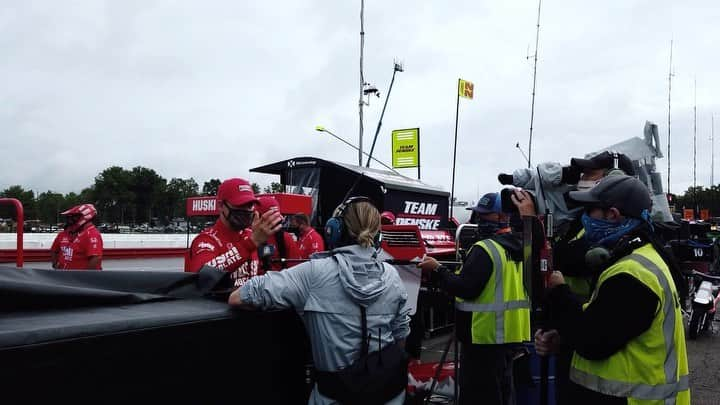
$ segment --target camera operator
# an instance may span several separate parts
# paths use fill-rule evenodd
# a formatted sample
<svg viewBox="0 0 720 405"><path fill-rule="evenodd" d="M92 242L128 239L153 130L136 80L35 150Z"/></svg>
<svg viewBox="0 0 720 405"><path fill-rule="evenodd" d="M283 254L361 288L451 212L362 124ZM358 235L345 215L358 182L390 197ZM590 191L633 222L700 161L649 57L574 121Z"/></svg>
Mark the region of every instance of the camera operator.
<svg viewBox="0 0 720 405"><path fill-rule="evenodd" d="M594 247L586 255L587 265L597 269L599 276L589 303L583 304L572 294L559 271L550 276L548 300L557 330L538 331L535 337L536 349L541 356L558 350L559 336L574 350L570 372L571 383L567 395L567 403L588 405L596 404L661 403L689 404L688 369L680 302L685 299L686 287L675 264L653 232L649 217L651 202L648 189L637 179L627 176L607 176L589 191L570 192L570 197L584 205L585 211L582 220L586 240Z"/></svg>
<svg viewBox="0 0 720 405"><path fill-rule="evenodd" d="M518 234L518 226L502 208L501 193L489 193L484 196L473 209L477 220L479 239L470 250L461 268L455 273L438 263L435 259L426 256L418 266L424 271L430 272L431 280L447 293L456 297L456 329L457 339L461 344L459 384L461 388L459 404L508 404L512 399L511 358L511 349L516 345L530 340L530 301L523 284L523 252L522 233ZM515 190L509 197L521 216L535 216L535 206L532 197L528 191Z"/></svg>

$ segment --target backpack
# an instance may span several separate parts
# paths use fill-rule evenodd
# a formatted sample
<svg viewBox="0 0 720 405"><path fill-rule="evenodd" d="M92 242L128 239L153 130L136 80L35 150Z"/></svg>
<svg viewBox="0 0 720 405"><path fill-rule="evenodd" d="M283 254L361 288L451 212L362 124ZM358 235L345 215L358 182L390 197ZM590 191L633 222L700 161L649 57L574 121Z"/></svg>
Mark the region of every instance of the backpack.
<svg viewBox="0 0 720 405"><path fill-rule="evenodd" d="M391 400L407 388L407 355L403 347L397 342L381 348L380 329L378 335L379 350L369 354L370 335L367 330L367 321L366 308L361 306L362 330L362 342L360 358L347 367L334 372L319 371L316 373L318 390L322 395L348 405L370 405L383 404Z"/></svg>

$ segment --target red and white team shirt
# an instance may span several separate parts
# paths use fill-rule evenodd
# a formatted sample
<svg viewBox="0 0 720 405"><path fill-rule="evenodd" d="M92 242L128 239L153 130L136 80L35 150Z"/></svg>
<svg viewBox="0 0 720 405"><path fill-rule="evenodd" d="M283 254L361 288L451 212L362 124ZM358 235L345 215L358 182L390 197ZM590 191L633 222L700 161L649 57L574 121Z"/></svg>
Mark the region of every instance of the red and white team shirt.
<svg viewBox="0 0 720 405"><path fill-rule="evenodd" d="M262 273L259 263L257 248L251 238L252 232L249 228L239 232L230 229L219 220L213 226L204 230L193 240L190 251L191 255L187 272L198 272L205 264L231 273L231 277L236 288L242 286L251 278Z"/></svg>
<svg viewBox="0 0 720 405"><path fill-rule="evenodd" d="M82 229L79 233L74 234L65 230L61 231L56 237L51 247L51 251L57 253L57 269L65 270L68 269L87 269L90 256L97 256L102 258L103 250L103 242L101 234L94 225L90 224ZM100 260L93 270L101 270L102 266Z"/></svg>
<svg viewBox="0 0 720 405"><path fill-rule="evenodd" d="M320 252L325 250L324 242L322 237L316 230L312 228L308 228L309 230L302 235L300 237L297 243L302 258L308 258L313 253Z"/></svg>

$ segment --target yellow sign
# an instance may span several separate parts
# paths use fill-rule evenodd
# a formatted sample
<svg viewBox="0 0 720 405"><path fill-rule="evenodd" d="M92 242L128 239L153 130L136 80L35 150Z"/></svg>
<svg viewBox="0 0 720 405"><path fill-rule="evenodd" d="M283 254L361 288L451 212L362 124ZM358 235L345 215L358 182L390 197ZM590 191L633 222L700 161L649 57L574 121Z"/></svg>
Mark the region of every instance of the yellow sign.
<svg viewBox="0 0 720 405"><path fill-rule="evenodd" d="M472 82L460 79L459 78L458 92L459 96L464 98L473 99L474 89L474 85Z"/></svg>
<svg viewBox="0 0 720 405"><path fill-rule="evenodd" d="M410 168L419 166L419 128L410 129L392 130L392 164L393 168Z"/></svg>

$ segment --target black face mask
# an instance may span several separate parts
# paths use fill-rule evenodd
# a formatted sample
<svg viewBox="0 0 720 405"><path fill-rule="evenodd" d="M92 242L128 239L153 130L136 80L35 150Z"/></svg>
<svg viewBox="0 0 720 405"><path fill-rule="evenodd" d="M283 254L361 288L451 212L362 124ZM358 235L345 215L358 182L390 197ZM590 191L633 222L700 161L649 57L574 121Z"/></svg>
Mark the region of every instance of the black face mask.
<svg viewBox="0 0 720 405"><path fill-rule="evenodd" d="M299 227L289 225L286 229L286 231L295 235L299 237L301 232Z"/></svg>
<svg viewBox="0 0 720 405"><path fill-rule="evenodd" d="M254 210L234 209L230 208L226 203L225 205L228 210L228 213L225 217L227 221L230 225L235 231L240 231L247 228L251 226L254 215Z"/></svg>
<svg viewBox="0 0 720 405"><path fill-rule="evenodd" d="M499 222L491 221L479 220L476 225L477 225L476 238L480 239L484 239L494 235L501 229L507 227L507 222Z"/></svg>
<svg viewBox="0 0 720 405"><path fill-rule="evenodd" d="M67 216L65 222L65 228L69 228L70 227L78 222L79 218L75 216Z"/></svg>

